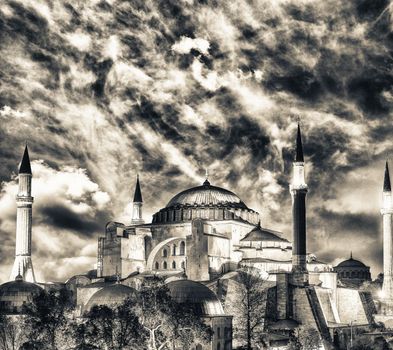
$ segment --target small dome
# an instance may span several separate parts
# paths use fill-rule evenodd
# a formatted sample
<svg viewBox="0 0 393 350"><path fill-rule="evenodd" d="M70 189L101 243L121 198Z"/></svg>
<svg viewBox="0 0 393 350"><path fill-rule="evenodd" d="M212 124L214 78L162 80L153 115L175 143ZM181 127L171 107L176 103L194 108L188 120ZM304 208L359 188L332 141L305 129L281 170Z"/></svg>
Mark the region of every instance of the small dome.
<svg viewBox="0 0 393 350"><path fill-rule="evenodd" d="M22 277L18 275L15 281L7 282L1 285L0 286L0 313L8 314L13 313L21 313L23 304L31 302L34 295L39 293L43 289L36 284L24 281Z"/></svg>
<svg viewBox="0 0 393 350"><path fill-rule="evenodd" d="M223 308L221 303L213 291L201 283L185 279L169 282L167 285L170 291L171 296L177 303L191 305L197 313L202 316L216 316L225 315Z"/></svg>
<svg viewBox="0 0 393 350"><path fill-rule="evenodd" d="M85 309L88 310L95 305L100 305L113 306L121 303L128 298L136 298L137 294L137 291L131 287L120 284L111 284L113 285L106 286L98 291L94 294L92 296L86 305Z"/></svg>
<svg viewBox="0 0 393 350"><path fill-rule="evenodd" d="M363 263L360 261L350 258L350 259L343 261L336 266L339 267L359 267L366 268L367 266Z"/></svg>
<svg viewBox="0 0 393 350"><path fill-rule="evenodd" d="M181 192L174 196L169 202L166 207L168 208L170 207L186 205L195 206L224 205L228 205L232 206L236 208L248 209L244 202L235 194L232 192L222 188L210 185L209 181L205 181L205 183L201 186L194 187Z"/></svg>

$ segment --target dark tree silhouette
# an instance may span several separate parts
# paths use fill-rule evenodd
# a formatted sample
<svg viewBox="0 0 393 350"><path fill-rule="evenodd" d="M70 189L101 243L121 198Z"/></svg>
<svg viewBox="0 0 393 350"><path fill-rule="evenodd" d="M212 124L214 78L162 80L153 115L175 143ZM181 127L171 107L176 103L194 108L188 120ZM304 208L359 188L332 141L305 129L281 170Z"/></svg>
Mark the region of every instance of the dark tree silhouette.
<svg viewBox="0 0 393 350"><path fill-rule="evenodd" d="M46 344L40 349L54 349L61 348L64 344L68 342L68 330L67 332L68 322L67 313L71 312L72 305L70 292L64 288L57 290L53 290L47 291L43 290L38 294L34 296L31 303L24 305L23 312L25 314L24 321L26 336L28 340L26 344L32 348Z"/></svg>
<svg viewBox="0 0 393 350"><path fill-rule="evenodd" d="M130 299L126 299L123 303L113 307L98 305L93 306L90 311L84 314L82 321L74 325L74 338L76 342L76 349L89 349L104 348L113 350L132 349L136 350L142 346L145 340L145 334L139 321L138 317L135 313L136 302Z"/></svg>

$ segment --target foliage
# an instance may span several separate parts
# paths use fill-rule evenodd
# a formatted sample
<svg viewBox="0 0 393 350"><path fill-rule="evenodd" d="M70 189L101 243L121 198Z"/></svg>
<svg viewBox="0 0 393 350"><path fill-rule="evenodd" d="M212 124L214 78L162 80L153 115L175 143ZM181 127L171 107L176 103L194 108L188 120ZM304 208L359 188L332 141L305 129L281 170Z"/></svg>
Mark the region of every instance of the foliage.
<svg viewBox="0 0 393 350"><path fill-rule="evenodd" d="M266 315L266 298L267 296L263 278L259 275L259 270L251 267L244 267L238 271L238 275L236 280L237 284L232 303L234 309L230 310L234 317L234 332L233 336L239 344L244 344L244 349L262 348L265 344L266 335L264 331L264 326Z"/></svg>
<svg viewBox="0 0 393 350"><path fill-rule="evenodd" d="M67 314L71 309L71 296L68 290L64 288L58 290L53 290L47 291L43 290L38 294L34 296L31 303L24 305L23 312L25 314L24 323L26 334L28 340L25 346L30 346L31 348L38 347L42 349L59 349L65 346L68 333L68 325ZM41 344L46 344L43 348Z"/></svg>
<svg viewBox="0 0 393 350"><path fill-rule="evenodd" d="M372 337L365 335L361 335L356 337L353 341L351 349L356 350L389 350L393 348L388 345L388 343L383 336Z"/></svg>
<svg viewBox="0 0 393 350"><path fill-rule="evenodd" d="M315 328L309 328L304 326L300 326L295 329L291 338L288 348L288 350L318 350L321 344L321 340L320 336L318 332Z"/></svg>
<svg viewBox="0 0 393 350"><path fill-rule="evenodd" d="M25 335L23 331L23 327L21 325L23 321L20 316L12 316L0 315L0 350L15 350L20 348L23 344Z"/></svg>
<svg viewBox="0 0 393 350"><path fill-rule="evenodd" d="M211 340L212 330L196 312L191 305L181 305L172 300L169 290L163 280L158 278L152 278L144 280L137 300L126 299L122 304L111 307L103 305L94 306L80 318L72 319L71 295L66 289L46 291L42 290L38 295L34 296L31 303L24 305L23 309L24 315L18 329L24 329L24 343L17 347L0 347L0 350L27 349L53 350L62 349L89 350L101 349L116 350L146 350L190 349L195 343L204 344ZM0 323L2 326L8 320L1 318ZM5 332L3 326L0 336Z"/></svg>
<svg viewBox="0 0 393 350"><path fill-rule="evenodd" d="M94 305L84 316L82 321L75 324L73 328L73 334L76 341L76 349L100 349L104 348L113 350L122 349L137 349L140 344L143 344L145 335L139 322L138 317L135 313L135 301L127 298L123 303L112 308L102 305Z"/></svg>
<svg viewBox="0 0 393 350"><path fill-rule="evenodd" d="M193 342L206 343L211 337L211 329L203 323L203 321L190 306L180 305L176 304L172 299L167 287L162 279L155 277L150 279L146 279L141 286L139 302L138 306L141 324L147 333L147 341L146 345L149 350L157 350L175 348L179 348L188 349Z"/></svg>

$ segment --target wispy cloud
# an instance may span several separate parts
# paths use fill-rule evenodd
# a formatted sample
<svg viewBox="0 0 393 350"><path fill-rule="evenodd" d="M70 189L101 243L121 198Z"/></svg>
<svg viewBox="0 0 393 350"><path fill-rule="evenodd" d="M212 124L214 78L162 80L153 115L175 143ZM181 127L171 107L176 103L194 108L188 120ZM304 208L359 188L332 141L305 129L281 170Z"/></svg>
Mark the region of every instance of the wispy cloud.
<svg viewBox="0 0 393 350"><path fill-rule="evenodd" d="M88 2L19 0L2 2L0 6L0 179L2 183L1 246L13 247L14 177L25 140L29 141L32 159L38 160L33 184L37 191L34 217L35 230L43 230L45 236L77 237L73 252L56 240L62 253L49 259L46 278L62 278L76 270L76 264L60 273L55 271L56 260L69 262L97 239L102 218L126 218L136 174L141 174L147 219L180 190L201 183L205 167L209 167L212 183L232 189L250 206L262 213L263 224L275 229L282 229L290 237L290 199L288 191L296 120L300 117L304 134L309 192L309 247L322 259L333 261L347 255L327 249L329 237L351 235L361 217L370 218L362 233L363 237L379 232L379 196L383 161L393 150L391 134L393 81L390 37L392 32L391 7L386 1L270 1L264 0L219 2L175 1L92 1ZM380 241L367 241L375 252L368 254L356 245L364 261L372 265L374 274L381 269ZM36 261L49 253L37 242ZM10 248L4 256L7 264L13 259ZM83 264L94 260L90 254Z"/></svg>

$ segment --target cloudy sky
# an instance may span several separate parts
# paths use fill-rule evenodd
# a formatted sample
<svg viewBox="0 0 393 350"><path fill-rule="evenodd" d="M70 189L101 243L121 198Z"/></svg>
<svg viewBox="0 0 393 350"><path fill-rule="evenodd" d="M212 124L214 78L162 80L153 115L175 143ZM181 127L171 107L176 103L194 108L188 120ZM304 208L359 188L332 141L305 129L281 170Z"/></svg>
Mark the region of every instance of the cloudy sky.
<svg viewBox="0 0 393 350"><path fill-rule="evenodd" d="M191 0L120 1L110 0L71 1L65 0L2 0L0 7L0 282L8 279L14 254L16 173L26 139L29 144L34 178L33 241L33 262L39 280L66 280L71 274L91 269L95 261L97 240L108 220L130 221L130 207L136 175L140 173L146 220L180 190L202 183L205 167L209 169L212 184L235 191L250 207L262 213L262 225L291 235L291 215L288 183L290 177L297 118L301 120L307 165L308 197L308 250L323 260L335 264L351 253L371 266L374 276L381 271L382 256L380 207L384 160L393 154L393 58L393 6L387 0L275 0L233 0L229 1Z"/></svg>

